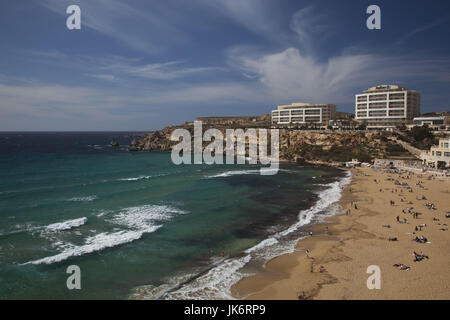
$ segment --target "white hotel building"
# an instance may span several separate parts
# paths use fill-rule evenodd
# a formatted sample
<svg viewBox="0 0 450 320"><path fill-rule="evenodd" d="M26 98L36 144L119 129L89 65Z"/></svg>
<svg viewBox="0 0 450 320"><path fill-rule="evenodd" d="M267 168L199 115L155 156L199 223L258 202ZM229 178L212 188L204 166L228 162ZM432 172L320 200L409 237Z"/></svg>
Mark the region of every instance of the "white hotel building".
<svg viewBox="0 0 450 320"><path fill-rule="evenodd" d="M355 120L367 123L368 128L389 128L397 125L410 123L416 117L420 115L420 93L416 91L411 90L395 85L380 85L365 90L363 94L359 94L355 96Z"/></svg>
<svg viewBox="0 0 450 320"><path fill-rule="evenodd" d="M293 103L290 105L278 106L278 109L272 111L272 124L276 126L284 126L289 127L303 125L328 125L330 120L334 119L336 111L336 105L328 104L320 104L298 103Z"/></svg>

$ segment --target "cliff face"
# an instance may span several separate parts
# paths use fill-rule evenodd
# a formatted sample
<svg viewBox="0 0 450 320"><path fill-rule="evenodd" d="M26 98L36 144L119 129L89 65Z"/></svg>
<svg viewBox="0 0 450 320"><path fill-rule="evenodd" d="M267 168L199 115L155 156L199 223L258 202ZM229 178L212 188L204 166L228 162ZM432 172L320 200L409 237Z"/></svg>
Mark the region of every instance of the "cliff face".
<svg viewBox="0 0 450 320"><path fill-rule="evenodd" d="M173 131L179 127L169 126L161 130L151 132L146 135L141 139L136 139L132 141L130 146L129 151L165 151L167 152L171 150L173 146L177 143L170 140L170 137ZM191 133L193 133L193 128Z"/></svg>
<svg viewBox="0 0 450 320"><path fill-rule="evenodd" d="M386 148L391 137L390 133L366 132L334 132L294 131L280 130L280 157L285 160L296 161L304 160L308 161L335 162L344 162L356 158L362 161L369 161L374 158L379 157L384 157L386 154ZM141 139L133 141L130 147L130 151L170 151L174 145L179 142L170 141L170 137L173 130L181 127L170 126L161 130L152 132ZM193 137L193 126L183 126L182 128L187 129ZM217 128L224 133L227 127ZM209 129L205 125L203 130Z"/></svg>
<svg viewBox="0 0 450 320"><path fill-rule="evenodd" d="M297 131L282 131L280 134L280 155L283 159L294 160L301 158L308 161L343 162L349 161L354 158L364 161L369 161L375 157L382 157L385 153L386 142L388 138L386 133L364 132L319 132Z"/></svg>

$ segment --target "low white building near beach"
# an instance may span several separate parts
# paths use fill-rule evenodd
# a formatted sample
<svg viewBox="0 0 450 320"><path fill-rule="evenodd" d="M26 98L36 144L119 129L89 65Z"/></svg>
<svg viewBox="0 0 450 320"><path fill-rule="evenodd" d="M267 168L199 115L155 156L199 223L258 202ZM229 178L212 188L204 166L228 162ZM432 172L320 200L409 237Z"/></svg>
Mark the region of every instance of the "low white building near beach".
<svg viewBox="0 0 450 320"><path fill-rule="evenodd" d="M450 167L450 137L445 139L440 139L438 146L431 147L430 151L422 153L421 158L424 165L435 168L439 168Z"/></svg>

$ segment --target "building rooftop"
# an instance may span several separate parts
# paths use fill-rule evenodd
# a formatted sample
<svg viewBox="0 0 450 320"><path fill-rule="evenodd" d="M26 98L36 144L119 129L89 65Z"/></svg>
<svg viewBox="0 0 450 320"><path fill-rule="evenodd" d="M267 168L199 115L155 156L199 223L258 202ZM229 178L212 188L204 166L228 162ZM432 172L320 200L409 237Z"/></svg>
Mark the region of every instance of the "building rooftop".
<svg viewBox="0 0 450 320"><path fill-rule="evenodd" d="M420 117L415 117L414 120L444 120L448 117L444 116L418 116Z"/></svg>
<svg viewBox="0 0 450 320"><path fill-rule="evenodd" d="M364 93L384 92L395 91L415 91L413 90L408 90L407 88L396 85L384 84L382 85L378 85L370 88L364 91Z"/></svg>
<svg viewBox="0 0 450 320"><path fill-rule="evenodd" d="M293 104L289 105L278 106L278 110L282 110L296 108L310 108L328 106L336 106L333 104L321 104L303 103L291 103Z"/></svg>

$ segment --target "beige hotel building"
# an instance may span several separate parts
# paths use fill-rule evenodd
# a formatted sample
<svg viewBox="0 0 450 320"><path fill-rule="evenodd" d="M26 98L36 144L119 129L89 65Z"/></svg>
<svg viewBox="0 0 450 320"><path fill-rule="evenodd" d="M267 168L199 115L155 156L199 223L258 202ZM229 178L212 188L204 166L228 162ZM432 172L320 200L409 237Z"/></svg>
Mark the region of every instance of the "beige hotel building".
<svg viewBox="0 0 450 320"><path fill-rule="evenodd" d="M420 115L420 93L416 91L411 90L395 85L380 85L368 89L361 94L355 95L355 119L360 122L366 122L368 128L389 128L397 125L411 123L414 118Z"/></svg>
<svg viewBox="0 0 450 320"><path fill-rule="evenodd" d="M438 146L431 147L430 151L422 153L421 158L423 160L424 164L432 167L437 168L450 167L450 138L440 139Z"/></svg>
<svg viewBox="0 0 450 320"><path fill-rule="evenodd" d="M277 126L287 126L310 125L314 124L321 125L328 125L330 120L334 119L336 111L336 105L330 104L321 104L299 103L293 103L289 105L278 106L278 109L272 111L272 125Z"/></svg>

